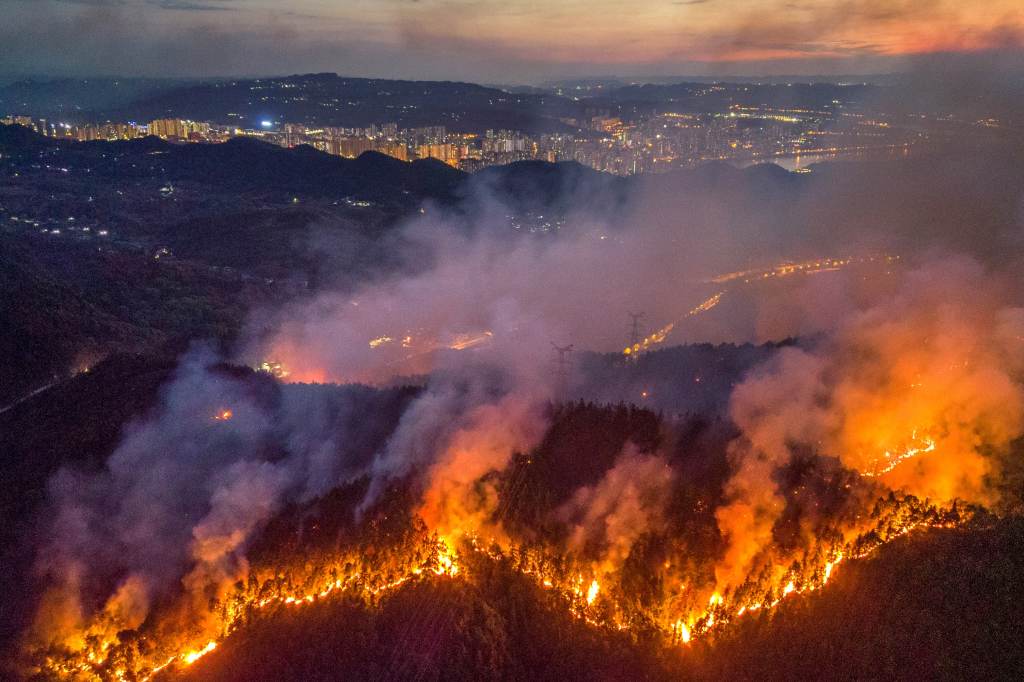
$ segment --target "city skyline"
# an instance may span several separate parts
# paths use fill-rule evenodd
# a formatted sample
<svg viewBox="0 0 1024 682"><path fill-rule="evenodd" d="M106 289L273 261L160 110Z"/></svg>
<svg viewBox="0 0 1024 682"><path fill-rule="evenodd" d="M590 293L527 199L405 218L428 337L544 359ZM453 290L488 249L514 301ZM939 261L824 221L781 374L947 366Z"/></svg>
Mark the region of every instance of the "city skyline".
<svg viewBox="0 0 1024 682"><path fill-rule="evenodd" d="M705 76L885 73L923 68L935 60L999 51L1012 63L1019 63L1024 11L1013 0L997 0L982 7L953 2L793 0L755 0L738 9L719 0L639 1L625 14L611 1L552 3L445 0L333 2L302 0L287 5L261 0L0 0L0 10L7 19L0 29L0 40L9 48L0 55L0 74L166 76L269 75L330 70L363 76L529 83L555 78L598 76Z"/></svg>
<svg viewBox="0 0 1024 682"><path fill-rule="evenodd" d="M77 99L59 103L36 100L34 110L23 102L33 99L31 85L12 87L16 94L0 97L0 113L12 106L0 123L21 125L49 138L80 141L125 140L153 135L177 143L218 143L242 136L290 148L306 145L328 154L353 158L371 150L405 161L432 158L468 172L519 161L573 161L597 170L621 175L670 171L714 160L745 165L773 160L796 170L825 158L904 155L913 147L953 135L971 137L997 132L1008 123L994 117L979 119L964 112L951 118L944 113L926 116L883 105L877 87L858 85L814 85L688 84L642 88L647 103L635 99L639 89L569 86L540 94L517 95L475 86L348 80L335 76L316 75L273 79L239 80L149 94L155 108L139 101L137 108L90 114ZM450 102L456 109L431 108L431 102ZM101 86L93 82L90 93L96 96Z"/></svg>

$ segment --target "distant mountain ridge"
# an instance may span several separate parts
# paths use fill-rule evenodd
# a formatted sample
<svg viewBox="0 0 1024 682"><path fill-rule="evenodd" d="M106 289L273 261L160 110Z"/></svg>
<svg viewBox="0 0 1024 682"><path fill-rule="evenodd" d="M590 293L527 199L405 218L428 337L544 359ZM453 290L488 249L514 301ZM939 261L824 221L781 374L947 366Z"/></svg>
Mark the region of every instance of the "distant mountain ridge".
<svg viewBox="0 0 1024 682"><path fill-rule="evenodd" d="M623 177L601 172L575 162L522 161L489 168L470 174L431 158L406 162L369 150L355 159L329 155L305 145L288 149L250 138L234 138L222 144L174 144L152 137L128 141L82 143L44 138L21 126L0 126L0 150L14 163L30 163L45 155L49 162L73 169L87 169L94 178L121 181L160 178L175 182L196 182L223 191L293 193L299 196L350 196L377 202L407 204L425 199L451 204L478 189L486 189L511 202L527 198L533 209L561 208L566 199L589 195L596 199L624 199L626 189L641 183L729 183L745 180L775 186L795 178L781 167L768 164L741 170L724 163L709 163L692 170L680 170L659 175Z"/></svg>
<svg viewBox="0 0 1024 682"><path fill-rule="evenodd" d="M445 126L452 130L481 132L487 129L513 129L536 132L571 129L557 119L576 114L583 106L573 100L548 94L516 94L471 83L444 81L412 81L344 77L329 72L273 78L238 79L193 83L147 92L129 102L117 102L79 114L90 120L143 121L167 117L180 117L255 128L265 119L319 126L365 127L373 124L396 123L404 127ZM0 105L10 100L0 88Z"/></svg>
<svg viewBox="0 0 1024 682"><path fill-rule="evenodd" d="M261 191L292 192L304 195L355 196L373 201L390 202L401 200L405 194L449 202L466 174L437 160L429 159L406 162L375 152L366 152L355 160L321 153L308 146L286 149L252 139L236 138L222 144L171 144L154 137L128 141L81 143L47 139L19 126L0 126L0 149L15 160L26 161L41 153L58 154L62 166L85 168L96 178L108 178L122 182L137 178L161 177L170 181L187 181L207 184L218 189L239 192Z"/></svg>
<svg viewBox="0 0 1024 682"><path fill-rule="evenodd" d="M732 103L822 108L836 99L853 100L877 88L870 85L842 86L832 83L723 83L715 89L710 82L686 81L656 84L607 83L607 87L579 92L579 97L558 94L549 89L520 87L504 88L454 81L421 81L348 77L330 72L261 78L212 79L199 81L139 79L67 79L43 82L21 81L0 88L0 113L69 117L72 122L123 121L144 122L158 118L175 117L257 128L263 120L319 126L361 127L392 122L402 127L444 126L458 132L483 132L488 129L512 129L532 133L573 131L567 120L584 120L597 113L630 117L653 106L700 112L720 111Z"/></svg>
<svg viewBox="0 0 1024 682"><path fill-rule="evenodd" d="M125 78L102 77L98 78L19 79L0 86L0 114L21 114L52 119L67 119L76 120L88 112L119 107L157 92L180 87L194 81L182 79Z"/></svg>

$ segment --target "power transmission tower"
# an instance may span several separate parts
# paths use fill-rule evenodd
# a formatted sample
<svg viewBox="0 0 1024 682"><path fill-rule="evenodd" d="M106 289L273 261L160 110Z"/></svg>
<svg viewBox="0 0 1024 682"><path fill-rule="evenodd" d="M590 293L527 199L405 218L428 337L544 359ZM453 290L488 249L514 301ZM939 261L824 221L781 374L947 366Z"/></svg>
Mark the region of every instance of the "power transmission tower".
<svg viewBox="0 0 1024 682"><path fill-rule="evenodd" d="M639 358L640 348L640 344L643 340L643 336L640 324L640 320L645 316L643 312L637 313L627 312L631 319L631 327L630 338L628 347L630 351L627 361L637 362Z"/></svg>
<svg viewBox="0 0 1024 682"><path fill-rule="evenodd" d="M551 342L556 355L554 372L556 381L555 384L555 396L558 401L564 402L567 398L571 365L571 355L574 350L573 344L561 347Z"/></svg>

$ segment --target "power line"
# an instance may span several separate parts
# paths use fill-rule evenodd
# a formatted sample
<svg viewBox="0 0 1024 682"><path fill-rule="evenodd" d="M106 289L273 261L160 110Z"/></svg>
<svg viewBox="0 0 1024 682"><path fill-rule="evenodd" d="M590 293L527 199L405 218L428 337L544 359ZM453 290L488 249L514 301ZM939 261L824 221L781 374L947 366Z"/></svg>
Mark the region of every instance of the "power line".
<svg viewBox="0 0 1024 682"><path fill-rule="evenodd" d="M565 401L568 393L569 382L571 367L571 355L574 351L573 344L561 347L551 342L553 348L556 355L554 362L555 386L555 398L560 401Z"/></svg>
<svg viewBox="0 0 1024 682"><path fill-rule="evenodd" d="M643 333L640 325L640 321L644 316L643 312L636 313L628 312L628 314L631 319L631 328L628 348L630 349L627 360L635 363L639 359L640 345L643 339Z"/></svg>

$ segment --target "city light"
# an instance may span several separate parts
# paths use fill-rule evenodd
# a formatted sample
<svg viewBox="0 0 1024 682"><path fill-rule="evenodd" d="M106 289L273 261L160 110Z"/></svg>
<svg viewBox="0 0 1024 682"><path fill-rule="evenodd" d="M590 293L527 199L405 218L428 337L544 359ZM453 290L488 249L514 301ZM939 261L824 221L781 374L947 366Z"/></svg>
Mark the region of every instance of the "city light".
<svg viewBox="0 0 1024 682"><path fill-rule="evenodd" d="M760 104L743 98L747 86L717 84L692 88L688 95L694 103L713 98L702 114L653 111L627 116L606 112L561 118L562 131L541 133L515 129L488 129L482 133L458 129L457 119L442 125L404 127L386 119L366 126L334 126L317 123L282 123L257 116L254 128L210 122L167 118L138 124L114 122L53 124L27 115L9 115L0 122L25 126L49 137L83 141L132 139L151 135L174 142L217 143L236 137L251 137L289 149L304 145L332 155L353 159L370 150L402 160L433 159L468 172L519 161L573 161L597 170L618 175L665 172L713 161L727 161L739 166L773 162L798 173L814 162L840 158L883 158L903 156L930 137L917 121L902 125L884 112L868 111L846 96L811 105ZM278 99L261 97L268 105L287 106L295 100L312 101L321 95L302 80L282 79L251 86L260 92L289 91ZM335 117L343 106L337 99L320 99L326 118ZM985 127L998 127L998 122L985 121ZM243 118L243 114L227 113L228 118Z"/></svg>

